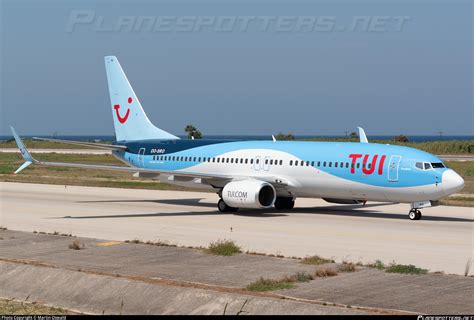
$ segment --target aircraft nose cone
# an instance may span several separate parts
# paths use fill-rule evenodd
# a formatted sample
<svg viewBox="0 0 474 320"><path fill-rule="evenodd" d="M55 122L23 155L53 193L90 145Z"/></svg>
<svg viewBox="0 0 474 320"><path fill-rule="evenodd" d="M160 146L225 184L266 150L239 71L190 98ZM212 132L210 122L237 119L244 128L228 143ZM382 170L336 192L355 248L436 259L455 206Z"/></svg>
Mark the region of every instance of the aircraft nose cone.
<svg viewBox="0 0 474 320"><path fill-rule="evenodd" d="M462 177L453 170L449 169L444 172L442 176L442 184L444 191L447 195L454 193L461 190L464 186L464 181Z"/></svg>

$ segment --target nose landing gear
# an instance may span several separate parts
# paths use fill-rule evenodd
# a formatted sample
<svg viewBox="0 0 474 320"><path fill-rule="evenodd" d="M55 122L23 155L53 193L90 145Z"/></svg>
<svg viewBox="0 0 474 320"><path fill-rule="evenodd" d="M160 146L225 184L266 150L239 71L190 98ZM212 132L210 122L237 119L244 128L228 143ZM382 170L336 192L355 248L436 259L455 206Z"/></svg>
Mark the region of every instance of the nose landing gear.
<svg viewBox="0 0 474 320"><path fill-rule="evenodd" d="M422 217L422 213L418 209L412 208L414 209L411 209L408 215L409 219L412 220L420 220Z"/></svg>

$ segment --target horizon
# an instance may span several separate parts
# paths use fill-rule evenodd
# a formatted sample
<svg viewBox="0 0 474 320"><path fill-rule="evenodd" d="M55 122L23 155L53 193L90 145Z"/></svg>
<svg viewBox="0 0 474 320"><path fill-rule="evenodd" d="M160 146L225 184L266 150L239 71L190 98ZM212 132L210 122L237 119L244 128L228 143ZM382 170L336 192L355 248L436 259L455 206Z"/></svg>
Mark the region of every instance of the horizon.
<svg viewBox="0 0 474 320"><path fill-rule="evenodd" d="M263 135L281 132L297 135L342 135L346 131L357 131L357 126L363 127L369 135L439 135L474 135L472 39L472 2L465 0L427 2L423 1L400 2L393 0L378 2L366 0L355 2L344 0L309 2L303 0L275 2L271 7L265 0L252 2L200 0L194 3L184 0L168 1L122 0L118 3L73 0L65 2L24 0L2 2L1 19L0 34L2 38L0 93L0 135L9 135L9 124L25 135L48 135L57 132L67 135L108 135L114 132L103 56L116 55L151 122L165 131L180 133L189 121L207 135ZM246 29L218 30L217 21L234 13L233 18L251 17L271 17L274 21L266 30L253 23ZM137 24L126 24L123 17L132 17L133 21L143 20L147 15L162 22L167 17L174 17L165 29L156 31ZM330 28L309 31L296 28L292 22L308 18L332 20ZM187 31L172 29L181 27L171 22L190 16L200 21L205 16L213 26L197 26ZM359 23L363 16L368 24Z"/></svg>

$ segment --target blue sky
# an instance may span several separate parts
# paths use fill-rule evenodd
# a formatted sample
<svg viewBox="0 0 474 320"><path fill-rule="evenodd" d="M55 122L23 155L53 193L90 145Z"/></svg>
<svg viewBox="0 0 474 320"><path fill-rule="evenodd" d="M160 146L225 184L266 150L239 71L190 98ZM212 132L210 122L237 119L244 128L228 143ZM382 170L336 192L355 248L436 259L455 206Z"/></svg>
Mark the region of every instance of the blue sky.
<svg viewBox="0 0 474 320"><path fill-rule="evenodd" d="M158 127L180 135L187 123L192 123L205 134L269 134L281 132L295 134L338 135L362 125L369 135L437 135L440 130L446 135L474 135L473 94L472 1L294 1L227 1L42 1L2 0L1 4L1 91L0 136L9 134L8 125L14 125L21 134L113 135L113 124L103 61L105 55L114 55L118 57L148 116ZM118 31L102 31L120 27L120 16L137 18L184 17L276 17L291 22L261 30L255 23L245 33L236 28L223 33L213 25L189 32L178 32L174 23L158 32L144 28L128 29L126 25ZM299 17L327 17L334 22L334 28L308 31L295 30L292 24ZM381 27L348 30L356 17L368 17L372 22L379 17L388 17L388 23ZM79 10L83 10L92 22L75 24L73 30L67 29ZM393 17L409 17L400 30L395 31ZM344 26L346 31L335 29Z"/></svg>

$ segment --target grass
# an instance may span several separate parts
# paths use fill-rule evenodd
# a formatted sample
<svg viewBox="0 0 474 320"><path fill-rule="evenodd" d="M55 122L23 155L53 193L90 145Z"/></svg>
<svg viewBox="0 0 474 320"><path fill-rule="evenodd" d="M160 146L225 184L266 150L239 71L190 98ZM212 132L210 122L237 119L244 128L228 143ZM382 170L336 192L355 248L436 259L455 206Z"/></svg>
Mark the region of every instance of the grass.
<svg viewBox="0 0 474 320"><path fill-rule="evenodd" d="M312 256L308 256L302 259L301 262L302 264L315 265L319 265L323 264L334 263L335 261L331 259L326 259L316 255Z"/></svg>
<svg viewBox="0 0 474 320"><path fill-rule="evenodd" d="M376 260L375 262L367 265L369 267L376 268L380 270L384 270L386 267L384 263L380 260Z"/></svg>
<svg viewBox="0 0 474 320"><path fill-rule="evenodd" d="M330 277L335 276L338 274L337 271L334 270L330 268L325 268L321 269L317 269L315 272L315 277Z"/></svg>
<svg viewBox="0 0 474 320"><path fill-rule="evenodd" d="M85 245L79 241L78 240L74 240L69 246L69 249L77 250L81 250L85 248Z"/></svg>
<svg viewBox="0 0 474 320"><path fill-rule="evenodd" d="M52 307L45 306L37 303L22 302L16 301L9 299L0 299L0 315L67 315L72 313L66 310L60 308Z"/></svg>
<svg viewBox="0 0 474 320"><path fill-rule="evenodd" d="M356 265L354 263L350 262L343 262L342 264L338 266L338 270L341 272L355 272L356 270Z"/></svg>
<svg viewBox="0 0 474 320"><path fill-rule="evenodd" d="M295 287L295 283L302 282L307 282L314 279L314 277L312 274L302 271L304 272L298 272L291 276L286 276L282 278L277 280L273 279L268 279L261 277L257 280L247 285L246 289L250 291L262 292L263 291L270 291L286 289L290 289Z"/></svg>
<svg viewBox="0 0 474 320"><path fill-rule="evenodd" d="M219 240L210 243L208 248L206 251L211 254L216 255L226 256L230 256L241 253L241 248L237 245L236 245L234 241L225 239L223 240Z"/></svg>
<svg viewBox="0 0 474 320"><path fill-rule="evenodd" d="M391 265L385 269L385 272L390 273L411 274L424 274L429 273L427 269L420 268L413 265L391 264L393 265Z"/></svg>
<svg viewBox="0 0 474 320"><path fill-rule="evenodd" d="M266 279L262 277L256 281L249 284L246 288L248 291L261 292L266 291L270 291L295 288L295 285L291 282L289 282L282 280Z"/></svg>
<svg viewBox="0 0 474 320"><path fill-rule="evenodd" d="M427 274L430 270L417 267L411 264L407 265L402 264L398 264L394 262L387 266L381 261L376 259L375 263L367 264L366 266L379 269L388 273L410 274Z"/></svg>

